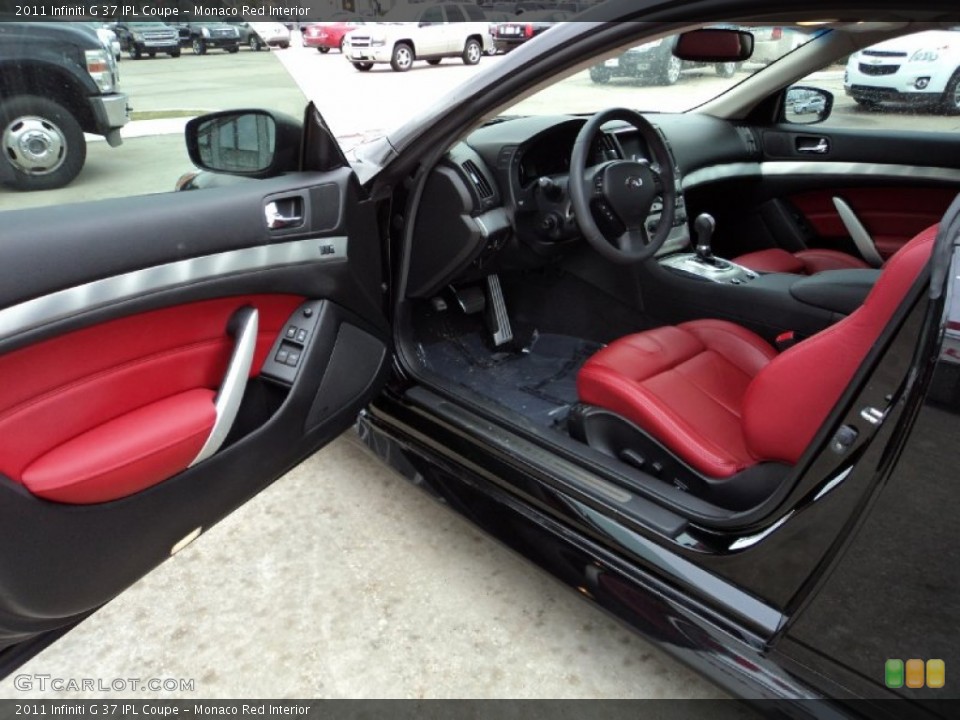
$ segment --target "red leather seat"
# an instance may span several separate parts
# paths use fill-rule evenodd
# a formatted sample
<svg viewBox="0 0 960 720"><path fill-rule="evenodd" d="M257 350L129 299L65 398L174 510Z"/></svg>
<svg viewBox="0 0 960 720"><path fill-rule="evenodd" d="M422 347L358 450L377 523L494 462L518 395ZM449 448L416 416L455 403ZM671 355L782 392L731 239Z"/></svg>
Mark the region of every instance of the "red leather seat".
<svg viewBox="0 0 960 720"><path fill-rule="evenodd" d="M735 324L720 320L699 320L672 327L663 327L618 339L589 358L576 379L581 402L605 408L633 422L694 469L710 478L726 478L763 461L796 464L930 257L938 226L933 226L913 239L891 258L863 305L843 320L780 354L759 336Z"/></svg>
<svg viewBox="0 0 960 720"><path fill-rule="evenodd" d="M785 250L777 248L758 251L739 256L732 261L755 272L803 274L810 275L829 270L868 269L872 267L863 260L843 252L826 249L812 249L791 253Z"/></svg>

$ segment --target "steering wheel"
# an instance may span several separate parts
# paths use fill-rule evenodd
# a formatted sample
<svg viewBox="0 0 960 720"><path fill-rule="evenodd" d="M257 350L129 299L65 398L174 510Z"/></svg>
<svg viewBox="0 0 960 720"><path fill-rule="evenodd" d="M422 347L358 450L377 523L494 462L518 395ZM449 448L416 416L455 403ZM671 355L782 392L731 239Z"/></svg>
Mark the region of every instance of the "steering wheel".
<svg viewBox="0 0 960 720"><path fill-rule="evenodd" d="M642 262L652 257L667 240L673 225L677 193L672 159L663 138L641 114L627 108L612 108L594 115L580 130L573 147L568 191L576 221L583 235L599 253L611 261L622 264ZM594 138L602 126L613 120L625 121L640 132L655 161L614 160L586 167ZM657 196L662 198L662 209L659 223L651 238L645 223ZM607 233L598 225L594 214L601 217Z"/></svg>

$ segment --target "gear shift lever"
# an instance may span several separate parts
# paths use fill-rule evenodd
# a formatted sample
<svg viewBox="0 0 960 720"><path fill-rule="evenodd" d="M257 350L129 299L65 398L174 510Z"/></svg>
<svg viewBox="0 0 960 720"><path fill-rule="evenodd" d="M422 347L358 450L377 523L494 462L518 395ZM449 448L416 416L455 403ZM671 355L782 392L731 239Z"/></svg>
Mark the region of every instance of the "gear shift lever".
<svg viewBox="0 0 960 720"><path fill-rule="evenodd" d="M695 249L697 259L701 262L712 265L718 265L717 260L713 254L711 246L712 235L715 229L716 224L714 218L709 214L703 213L698 215L694 222L694 228L697 238L697 243Z"/></svg>

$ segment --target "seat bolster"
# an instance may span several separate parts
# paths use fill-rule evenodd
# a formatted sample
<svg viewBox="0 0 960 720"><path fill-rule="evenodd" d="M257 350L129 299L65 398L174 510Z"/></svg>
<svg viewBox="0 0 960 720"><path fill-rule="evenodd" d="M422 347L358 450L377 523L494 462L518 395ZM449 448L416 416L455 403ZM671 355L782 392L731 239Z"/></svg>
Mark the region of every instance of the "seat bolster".
<svg viewBox="0 0 960 720"><path fill-rule="evenodd" d="M856 313L782 353L771 362L765 371L758 374L748 388L744 399L742 420L744 437L749 451L758 459L796 464L862 361L870 345L860 340L860 318Z"/></svg>
<svg viewBox="0 0 960 720"><path fill-rule="evenodd" d="M843 252L826 249L809 249L795 253L795 257L803 264L805 273L811 275L830 270L859 269L871 269L870 265L860 258Z"/></svg>
<svg viewBox="0 0 960 720"><path fill-rule="evenodd" d="M731 476L754 463L753 459L748 457L736 457L729 448L717 447L689 424L655 394L647 390L642 383L628 379L617 371L598 363L592 364L588 361L577 376L578 393L582 402L604 408L630 420L680 456L696 470L714 478L722 478Z"/></svg>
<svg viewBox="0 0 960 720"><path fill-rule="evenodd" d="M717 319L707 319L687 322L677 326L697 337L706 349L714 351L749 376L754 378L778 353L772 346L753 332L731 322Z"/></svg>
<svg viewBox="0 0 960 720"><path fill-rule="evenodd" d="M861 307L839 322L780 354L755 377L745 394L742 418L744 436L749 452L759 459L795 464L809 445L900 305L930 257L939 226L933 226L917 236L891 259Z"/></svg>
<svg viewBox="0 0 960 720"><path fill-rule="evenodd" d="M756 272L771 273L803 274L806 270L803 262L795 256L787 251L780 248L773 248L740 255L733 262Z"/></svg>

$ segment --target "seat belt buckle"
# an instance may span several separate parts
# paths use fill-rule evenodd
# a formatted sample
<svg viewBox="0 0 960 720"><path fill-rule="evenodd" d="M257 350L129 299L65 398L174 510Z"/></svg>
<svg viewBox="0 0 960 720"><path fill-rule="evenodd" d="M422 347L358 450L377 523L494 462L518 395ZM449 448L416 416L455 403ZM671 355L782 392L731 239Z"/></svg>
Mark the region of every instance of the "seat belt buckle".
<svg viewBox="0 0 960 720"><path fill-rule="evenodd" d="M799 340L796 336L795 330L788 330L790 331L785 331L778 335L775 340L775 346L778 352L783 352L796 344Z"/></svg>

